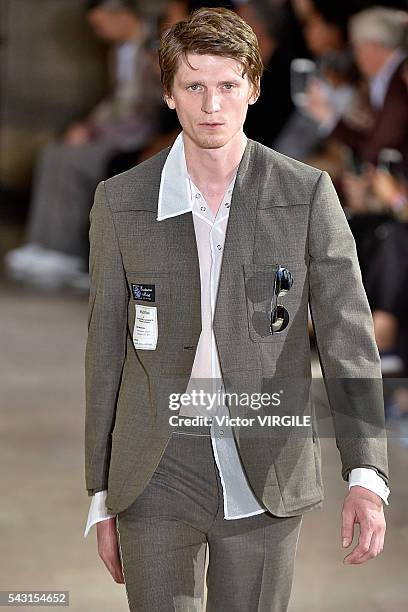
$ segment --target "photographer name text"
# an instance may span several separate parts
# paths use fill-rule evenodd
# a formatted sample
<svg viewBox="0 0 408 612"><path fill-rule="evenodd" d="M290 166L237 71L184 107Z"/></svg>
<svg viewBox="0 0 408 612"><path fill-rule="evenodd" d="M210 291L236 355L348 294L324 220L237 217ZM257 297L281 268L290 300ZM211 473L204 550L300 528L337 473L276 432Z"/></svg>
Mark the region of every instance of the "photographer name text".
<svg viewBox="0 0 408 612"><path fill-rule="evenodd" d="M174 415L169 418L169 422L171 426L189 426L194 427L211 426L212 422L221 427L243 427L254 426L256 423L263 427L311 427L311 415L306 415L302 416L296 415L258 415L254 417L233 417L216 415L213 417L200 416L188 417Z"/></svg>

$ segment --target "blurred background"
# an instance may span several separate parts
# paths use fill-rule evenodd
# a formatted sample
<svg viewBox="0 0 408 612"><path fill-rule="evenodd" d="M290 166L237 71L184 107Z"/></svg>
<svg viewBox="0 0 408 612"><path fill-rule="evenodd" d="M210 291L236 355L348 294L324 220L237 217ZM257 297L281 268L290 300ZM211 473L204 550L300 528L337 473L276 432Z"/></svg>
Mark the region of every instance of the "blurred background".
<svg viewBox="0 0 408 612"><path fill-rule="evenodd" d="M162 30L200 6L227 6L241 15L257 33L265 66L259 102L250 107L244 129L247 136L285 154L330 173L356 242L362 277L372 312L386 390L386 417L389 434L391 504L385 507L388 528L383 555L361 566L343 567L340 540L340 514L347 485L341 479L338 453L333 440L322 439L323 467L326 500L322 510L305 515L299 544L290 611L339 611L352 604L355 611L401 612L408 609L407 565L408 533L408 153L408 7L406 1L328 0L240 0L204 2L181 0L0 0L0 418L2 475L0 589L42 589L69 590L72 610L128 610L124 586L115 584L98 556L94 529L85 541L83 536L89 504L85 487L83 445L84 403L83 363L87 329L89 212L97 182L132 167L172 143L181 129L176 114L164 105L157 56L158 39ZM321 376L310 327L314 376Z"/></svg>

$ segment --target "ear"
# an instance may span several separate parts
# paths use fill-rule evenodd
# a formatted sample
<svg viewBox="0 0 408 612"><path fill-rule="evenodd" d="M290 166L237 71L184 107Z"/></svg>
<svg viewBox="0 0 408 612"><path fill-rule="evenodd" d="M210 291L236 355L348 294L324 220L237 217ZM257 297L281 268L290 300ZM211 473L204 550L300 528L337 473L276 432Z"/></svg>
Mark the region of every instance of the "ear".
<svg viewBox="0 0 408 612"><path fill-rule="evenodd" d="M259 96L259 91L258 89L258 93L253 85L251 85L251 92L250 96L248 100L248 104L251 105L252 105L258 100Z"/></svg>
<svg viewBox="0 0 408 612"><path fill-rule="evenodd" d="M173 110L175 109L175 104L173 99L171 95L169 94L164 94L163 98L168 107Z"/></svg>

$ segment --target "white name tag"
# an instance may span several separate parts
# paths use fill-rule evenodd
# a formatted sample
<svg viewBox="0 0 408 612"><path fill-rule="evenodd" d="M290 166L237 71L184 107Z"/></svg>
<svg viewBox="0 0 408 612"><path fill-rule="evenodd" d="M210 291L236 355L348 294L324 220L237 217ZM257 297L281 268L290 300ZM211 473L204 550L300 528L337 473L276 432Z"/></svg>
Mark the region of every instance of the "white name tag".
<svg viewBox="0 0 408 612"><path fill-rule="evenodd" d="M133 334L133 342L136 349L155 350L157 345L158 333L157 307L135 304L136 313Z"/></svg>

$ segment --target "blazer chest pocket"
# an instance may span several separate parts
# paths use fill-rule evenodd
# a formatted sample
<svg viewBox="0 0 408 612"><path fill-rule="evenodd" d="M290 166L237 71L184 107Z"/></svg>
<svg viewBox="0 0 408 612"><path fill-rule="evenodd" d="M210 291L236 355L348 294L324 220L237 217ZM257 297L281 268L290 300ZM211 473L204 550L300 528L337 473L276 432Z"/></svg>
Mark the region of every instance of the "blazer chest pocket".
<svg viewBox="0 0 408 612"><path fill-rule="evenodd" d="M129 296L129 306L128 315L129 329L133 337L135 348L153 350L163 347L168 333L169 310L171 301L170 278L168 272L149 270L135 270L126 272ZM138 314L138 320L135 319Z"/></svg>
<svg viewBox="0 0 408 612"><path fill-rule="evenodd" d="M291 330L294 318L300 305L301 300L306 268L298 265L287 265L283 262L266 264L260 263L243 264L246 304L247 310L249 337L256 343L278 343L286 340ZM275 276L280 264L292 274L293 282L292 286L284 295L277 297L274 290L275 284ZM283 306L285 317L285 325L282 330L271 333L271 315L273 310L278 304Z"/></svg>

